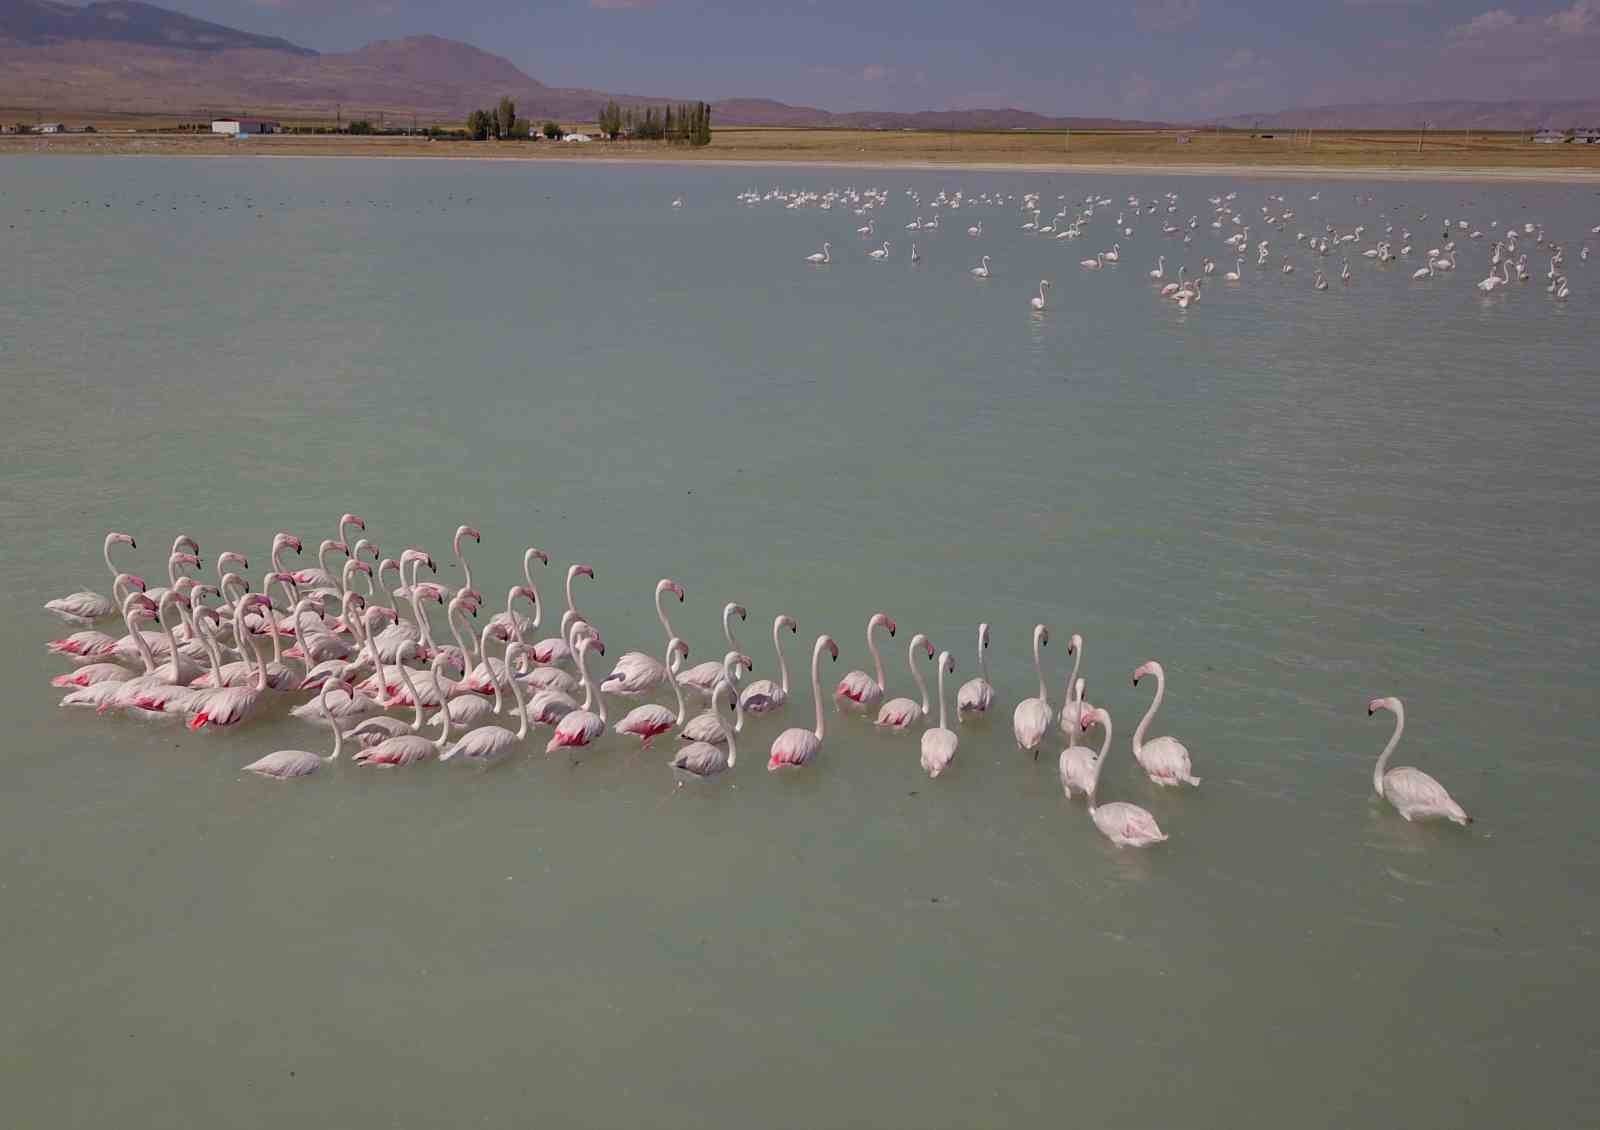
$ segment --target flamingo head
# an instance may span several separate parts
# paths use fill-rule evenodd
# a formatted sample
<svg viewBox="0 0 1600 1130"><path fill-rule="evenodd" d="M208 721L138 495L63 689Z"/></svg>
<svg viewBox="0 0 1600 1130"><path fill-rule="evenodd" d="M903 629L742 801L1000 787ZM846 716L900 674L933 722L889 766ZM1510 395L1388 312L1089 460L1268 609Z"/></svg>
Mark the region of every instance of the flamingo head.
<svg viewBox="0 0 1600 1130"><path fill-rule="evenodd" d="M736 666L741 667L747 671L753 671L753 661L751 657L745 654L737 653L730 653L730 656L733 660Z"/></svg>
<svg viewBox="0 0 1600 1130"><path fill-rule="evenodd" d="M1070 637L1067 649L1067 655L1076 655L1083 645L1083 641L1080 634L1074 633Z"/></svg>
<svg viewBox="0 0 1600 1130"><path fill-rule="evenodd" d="M747 610L744 606L734 603L729 605L729 611L737 614L742 622L747 620Z"/></svg>
<svg viewBox="0 0 1600 1130"><path fill-rule="evenodd" d="M823 636L820 641L830 654L830 657L833 662L837 662L839 655L839 649L837 644L831 637Z"/></svg>
<svg viewBox="0 0 1600 1130"><path fill-rule="evenodd" d="M273 542L274 551L280 548L290 548L297 554L301 554L303 550L303 544L300 538L285 531L281 531L275 535Z"/></svg>
<svg viewBox="0 0 1600 1130"><path fill-rule="evenodd" d="M135 619L154 619L158 610L156 602L140 592L130 593L124 603L124 611Z"/></svg>
<svg viewBox="0 0 1600 1130"><path fill-rule="evenodd" d="M1380 710L1395 711L1399 705L1399 700L1392 697L1379 697L1371 700L1368 705L1368 713L1370 717Z"/></svg>
<svg viewBox="0 0 1600 1130"><path fill-rule="evenodd" d="M777 627L788 627L792 634L797 634L798 630L797 622L793 617L786 614L783 614L777 617Z"/></svg>
<svg viewBox="0 0 1600 1130"><path fill-rule="evenodd" d="M1136 669L1133 673L1132 681L1134 686L1138 685L1140 679L1148 675L1164 675L1164 670L1157 661L1149 661Z"/></svg>
<svg viewBox="0 0 1600 1130"><path fill-rule="evenodd" d="M592 566L585 564L579 564L572 567L571 574L573 577L580 576L586 576L592 580L595 580L595 572Z"/></svg>
<svg viewBox="0 0 1600 1130"><path fill-rule="evenodd" d="M364 551L368 553L375 562L381 557L381 553L377 544L366 539L362 538L356 543L354 551L354 556L359 556Z"/></svg>
<svg viewBox="0 0 1600 1130"><path fill-rule="evenodd" d="M513 598L521 597L527 600L531 603L537 603L537 593L531 588L525 585L514 586L511 592Z"/></svg>
<svg viewBox="0 0 1600 1130"><path fill-rule="evenodd" d="M537 558L544 566L548 567L550 559L548 553L539 548L531 547L525 552L525 562L532 559Z"/></svg>
<svg viewBox="0 0 1600 1130"><path fill-rule="evenodd" d="M130 574L122 574L125 585L138 592L142 593L146 591L148 586L145 580L141 576Z"/></svg>
<svg viewBox="0 0 1600 1130"><path fill-rule="evenodd" d="M678 637L674 637L669 643L669 656L676 656L686 660L690 654L690 648L685 641Z"/></svg>
<svg viewBox="0 0 1600 1130"><path fill-rule="evenodd" d="M939 663L941 670L948 674L953 674L955 669L954 659L949 652L943 652L940 656Z"/></svg>
<svg viewBox="0 0 1600 1130"><path fill-rule="evenodd" d="M346 525L353 525L364 532L367 528L364 519L352 513L346 513L342 515L338 524L341 533Z"/></svg>
<svg viewBox="0 0 1600 1130"><path fill-rule="evenodd" d="M224 551L218 555L216 562L219 569L226 570L230 564L237 564L240 568L249 569L248 560L245 555L234 551Z"/></svg>
<svg viewBox="0 0 1600 1130"><path fill-rule="evenodd" d="M107 545L116 544L125 544L134 549L137 548L136 542L133 536L129 534L121 532L111 532L107 538Z"/></svg>
<svg viewBox="0 0 1600 1130"><path fill-rule="evenodd" d="M986 622L980 624L979 629L979 643L981 649L987 649L990 642L990 625Z"/></svg>
<svg viewBox="0 0 1600 1130"><path fill-rule="evenodd" d="M461 525L455 533L453 540L453 545L458 553L462 539L468 537L472 538L475 542L481 544L481 533L475 528L465 525Z"/></svg>
<svg viewBox="0 0 1600 1130"><path fill-rule="evenodd" d="M877 627L885 627L891 636L895 636L897 629L895 622L886 613L878 612L873 615L869 621L868 629L870 634L871 630Z"/></svg>
<svg viewBox="0 0 1600 1130"><path fill-rule="evenodd" d="M197 541L191 536L184 534L180 534L174 540L171 552L175 554L184 552L199 554L199 547Z"/></svg>
<svg viewBox="0 0 1600 1130"><path fill-rule="evenodd" d="M1035 629L1035 638L1039 646L1047 646L1049 641L1049 635L1048 628L1042 624L1038 624Z"/></svg>
<svg viewBox="0 0 1600 1130"><path fill-rule="evenodd" d="M670 592L677 596L681 604L685 599L685 589L681 584L668 578L664 578L658 584L658 591L665 592Z"/></svg>
<svg viewBox="0 0 1600 1130"><path fill-rule="evenodd" d="M247 611L254 606L258 606L270 611L272 606L269 597L261 593L247 594L241 598L240 607Z"/></svg>
<svg viewBox="0 0 1600 1130"><path fill-rule="evenodd" d="M169 565L181 566L197 568L201 568L201 560L197 554L186 552L174 552L169 559Z"/></svg>

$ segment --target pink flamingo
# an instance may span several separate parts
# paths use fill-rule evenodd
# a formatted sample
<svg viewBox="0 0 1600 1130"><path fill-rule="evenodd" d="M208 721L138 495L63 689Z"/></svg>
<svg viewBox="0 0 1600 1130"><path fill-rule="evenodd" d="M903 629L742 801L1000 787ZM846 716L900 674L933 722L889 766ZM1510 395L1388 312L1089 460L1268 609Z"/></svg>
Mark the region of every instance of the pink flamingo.
<svg viewBox="0 0 1600 1130"><path fill-rule="evenodd" d="M1067 654L1073 656L1073 665L1064 687L1064 703L1060 715L1059 723L1062 732L1071 738L1077 735L1081 718L1092 710L1092 706L1082 702L1074 694L1079 683L1078 674L1083 648L1083 640L1079 634L1073 633L1069 639Z"/></svg>
<svg viewBox="0 0 1600 1130"><path fill-rule="evenodd" d="M737 722L732 731L724 727L726 748L712 742L697 741L680 748L669 764L674 770L699 779L709 779L736 766L736 744L734 733L738 728ZM712 692L711 707L714 714L723 702L732 695L736 711L742 721L742 710L732 689L735 685L729 680L723 679L718 681Z"/></svg>
<svg viewBox="0 0 1600 1130"><path fill-rule="evenodd" d="M576 609L573 590L574 579L579 576L587 576L592 580L596 577L592 566L585 564L573 564L568 571L565 584L565 591L568 607L563 615L559 637L538 641L531 652L536 663L548 665L572 664L575 658L567 639L569 623L583 620L582 614ZM599 640L599 633L595 631L595 639Z"/></svg>
<svg viewBox="0 0 1600 1130"><path fill-rule="evenodd" d="M85 671L115 667L121 676L100 678L69 692L60 702L60 706L87 706L102 712L121 694L130 673L120 665L94 664L78 670ZM124 621L131 639L135 641L144 665L144 677L152 676L156 668L156 661L138 624L155 618L157 606L142 593L135 592L127 594L122 603Z"/></svg>
<svg viewBox="0 0 1600 1130"><path fill-rule="evenodd" d="M96 620L112 616L120 612L120 602L114 597L110 598L90 591L80 591L46 602L45 608L69 624L86 627ZM119 532L110 532L103 542L103 555L107 568L115 580L122 575L111 559L111 546L125 543L132 549L138 548L132 535Z"/></svg>
<svg viewBox="0 0 1600 1130"><path fill-rule="evenodd" d="M1089 728L1085 721L1091 725L1094 707L1085 705L1086 709L1068 740L1068 744L1059 757L1058 769L1060 781L1068 799L1072 798L1074 787L1087 797L1092 786L1096 754L1092 748L1077 743L1078 735ZM1076 681L1076 701L1081 702L1085 681L1081 678Z"/></svg>
<svg viewBox="0 0 1600 1130"><path fill-rule="evenodd" d="M1039 693L1037 697L1022 700L1014 709L1013 724L1014 736L1019 749L1032 753L1037 760L1039 746L1054 716L1049 704L1047 686L1042 669L1041 648L1048 644L1048 628L1043 624L1037 624L1033 633L1033 651L1034 663L1039 682Z"/></svg>
<svg viewBox="0 0 1600 1130"><path fill-rule="evenodd" d="M714 707L698 715L685 726L679 736L680 740L718 744L726 740L728 734L719 712ZM722 662L722 681L727 681L736 691L741 669L753 669L751 658L734 650L726 653ZM742 728L743 709L741 705L738 711L738 725Z"/></svg>
<svg viewBox="0 0 1600 1130"><path fill-rule="evenodd" d="M724 676L725 664L719 661L707 660L678 674L678 682L686 689L709 697L717 684ZM725 605L722 616L722 622L727 649L735 651L741 650L733 634L732 619L736 614L741 621L747 619L747 610L737 603L731 602Z"/></svg>
<svg viewBox="0 0 1600 1130"><path fill-rule="evenodd" d="M948 727L945 687L945 674L954 672L954 660L946 650L939 655L938 677L939 721L938 726L924 731L921 737L920 760L921 766L930 778L936 779L950 766L957 751L959 740L958 735Z"/></svg>
<svg viewBox="0 0 1600 1130"><path fill-rule="evenodd" d="M526 739L529 724L526 712L526 704L520 682L512 676L512 664L523 652L525 645L519 642L512 642L507 649L502 669L505 679L509 682L515 700L518 729L514 732L495 725L481 726L468 731L455 743L441 754L440 761L448 761L459 755L475 760L488 760L499 756Z"/></svg>
<svg viewBox="0 0 1600 1130"><path fill-rule="evenodd" d="M253 714L260 705L267 692L266 660L255 637L251 637L246 641L249 645L257 666L257 678L254 685L227 687L199 692L188 708L190 712L188 726L191 731L198 732L207 726L228 727L238 724ZM258 595L244 598L240 605L252 600L270 606L266 596Z"/></svg>
<svg viewBox="0 0 1600 1130"><path fill-rule="evenodd" d="M837 708L859 713L864 713L878 706L882 699L885 687L883 663L873 635L874 630L881 626L887 628L892 639L896 633L896 624L887 614L879 612L870 616L867 627L867 644L874 661L876 678L870 677L862 670L852 670L843 677L836 686L834 695Z"/></svg>
<svg viewBox="0 0 1600 1130"><path fill-rule="evenodd" d="M765 679L753 681L745 687L740 696L740 705L746 713L761 714L777 710L786 704L789 694L789 673L780 640L780 631L787 626L794 635L798 630L797 621L791 616L781 614L775 618L773 628L773 641L781 676L781 682Z"/></svg>
<svg viewBox="0 0 1600 1130"><path fill-rule="evenodd" d="M470 563L465 556L462 549L462 541L469 536L476 544L481 544L481 533L475 528L465 525L458 527L453 538L452 545L455 557L462 567L464 580L461 591L471 594L481 601L482 595L474 586Z"/></svg>
<svg viewBox="0 0 1600 1130"><path fill-rule="evenodd" d="M992 706L994 698L994 689L988 678L987 652L990 641L990 627L988 623L980 623L978 631L978 662L979 674L959 687L956 697L958 720L964 720L967 714L985 715Z"/></svg>
<svg viewBox="0 0 1600 1130"><path fill-rule="evenodd" d="M281 780L311 775L326 762L330 763L337 760L342 750L343 735L326 702L329 690L341 690L353 697L353 689L347 683L331 680L322 686L319 697L323 700L324 711L334 736L333 751L325 757L303 750L277 750L243 767L244 771L268 778Z"/></svg>
<svg viewBox="0 0 1600 1130"><path fill-rule="evenodd" d="M577 662L585 693L584 703L579 709L569 712L557 723L554 735L547 745L545 753L552 753L563 748L586 748L604 734L607 721L604 699L597 692L587 670L587 656L592 646L588 638L579 638L577 644Z"/></svg>
<svg viewBox="0 0 1600 1130"><path fill-rule="evenodd" d="M632 709L614 728L616 733L637 736L641 742L641 749L648 749L655 737L684 724L687 709L682 690L675 677L680 663L690 653L687 645L681 638L673 637L668 643L665 660L677 704L676 714L657 704L647 703Z"/></svg>
<svg viewBox="0 0 1600 1130"><path fill-rule="evenodd" d="M336 578L328 559L333 553L344 553L348 558L350 554L349 545L343 541L326 539L320 543L317 555L319 566L313 569L303 569L292 573L295 584L310 588L336 588Z"/></svg>
<svg viewBox="0 0 1600 1130"><path fill-rule="evenodd" d="M895 698L882 705L873 725L898 732L902 732L921 722L929 708L929 696L927 684L916 663L919 650L925 650L929 659L934 657L934 647L924 634L916 633L910 642L908 650L908 664L921 695L920 703L904 697Z"/></svg>
<svg viewBox="0 0 1600 1130"><path fill-rule="evenodd" d="M1171 787L1183 783L1198 787L1201 781L1192 774L1190 756L1186 748L1173 737L1161 737L1145 742L1144 735L1164 696L1164 669L1158 661L1148 661L1133 672L1133 685L1137 686L1141 677L1153 674L1157 684L1154 699L1135 731L1132 741L1132 747L1135 758L1153 782L1159 785Z"/></svg>
<svg viewBox="0 0 1600 1130"><path fill-rule="evenodd" d="M825 732L823 702L820 681L820 659L824 649L829 652L833 661L837 661L839 650L835 642L826 634L816 640L811 667L811 678L815 708L815 728L811 730L796 727L786 730L775 739L771 746L768 767L769 772L785 767L797 767L807 765L814 760L821 747Z"/></svg>
<svg viewBox="0 0 1600 1130"><path fill-rule="evenodd" d="M611 673L601 681L601 691L631 698L643 697L664 683L668 677L667 665L644 652L632 651L620 656ZM681 603L685 598L684 586L669 578L662 578L656 585L654 599L656 610L668 641L677 636L671 626L662 602L667 593L675 594Z"/></svg>
<svg viewBox="0 0 1600 1130"><path fill-rule="evenodd" d="M86 662L97 657L117 655L118 639L104 632L90 629L74 633L64 638L51 641L46 645L49 652L67 657L75 662ZM132 574L121 573L115 578L112 587L117 609L121 608L130 592L144 593L147 587L143 579ZM72 685L89 685L75 682Z"/></svg>
<svg viewBox="0 0 1600 1130"><path fill-rule="evenodd" d="M1085 731L1097 722L1104 728L1104 738L1100 753L1095 760L1088 792L1088 811L1098 830L1116 845L1126 847L1141 847L1162 842L1168 838L1148 811L1132 803L1118 802L1097 806L1096 799L1099 778L1107 759L1106 755L1112 740L1112 724L1109 714L1102 708L1094 708L1081 725Z"/></svg>
<svg viewBox="0 0 1600 1130"><path fill-rule="evenodd" d="M355 764L385 768L405 767L435 755L449 741L451 722L448 711L441 711L435 716L442 726L438 739L429 739L419 733L407 732L390 737L357 753L352 759ZM435 656L432 665L432 673L435 679L441 678L441 669L447 661L444 656Z"/></svg>
<svg viewBox="0 0 1600 1130"><path fill-rule="evenodd" d="M1378 795L1390 803L1406 821L1444 819L1460 825L1470 824L1472 820L1441 784L1424 772L1408 766L1385 771L1403 732L1405 720L1403 702L1394 696L1372 699L1368 707L1369 718L1379 710L1388 710L1395 715L1395 728L1374 769L1373 786Z"/></svg>

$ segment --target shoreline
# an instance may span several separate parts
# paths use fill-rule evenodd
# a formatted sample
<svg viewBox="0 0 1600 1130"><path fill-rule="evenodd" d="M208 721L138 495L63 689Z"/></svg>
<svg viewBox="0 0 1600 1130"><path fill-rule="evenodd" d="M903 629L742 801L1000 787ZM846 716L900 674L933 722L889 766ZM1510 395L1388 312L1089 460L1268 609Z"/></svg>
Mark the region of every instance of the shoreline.
<svg viewBox="0 0 1600 1130"><path fill-rule="evenodd" d="M1434 167L1363 164L1271 164L1220 162L1087 161L1083 162L898 160L880 154L856 159L767 156L718 156L711 153L695 158L623 155L505 154L407 152L405 146L390 145L378 153L347 145L339 152L271 152L272 142L227 143L229 148L220 152L209 146L159 148L138 146L136 138L121 139L101 134L88 144L61 140L0 143L0 157L69 156L230 159L235 158L333 160L470 161L480 163L702 167L767 168L942 172L1115 175L1120 174L1299 179L1386 180L1405 182L1498 182L1600 185L1600 169L1541 166L1521 167L1459 165Z"/></svg>

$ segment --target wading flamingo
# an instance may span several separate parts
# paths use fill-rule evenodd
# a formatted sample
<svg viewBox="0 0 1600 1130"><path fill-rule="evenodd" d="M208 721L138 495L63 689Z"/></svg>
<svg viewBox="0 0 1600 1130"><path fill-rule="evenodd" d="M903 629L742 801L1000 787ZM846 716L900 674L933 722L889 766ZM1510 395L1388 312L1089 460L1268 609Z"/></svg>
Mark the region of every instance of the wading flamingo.
<svg viewBox="0 0 1600 1130"><path fill-rule="evenodd" d="M740 705L746 713L761 714L779 709L787 702L789 694L789 673L780 640L781 630L786 627L793 633L798 634L797 621L791 616L781 614L775 618L773 628L773 641L782 681L777 683L769 679L755 680L746 686L740 696Z"/></svg>
<svg viewBox="0 0 1600 1130"><path fill-rule="evenodd" d="M964 683L959 689L957 695L957 706L958 720L964 720L968 713L985 715L993 704L994 690L988 678L987 653L990 640L990 626L987 622L979 624L978 635L978 661L979 675Z"/></svg>
<svg viewBox="0 0 1600 1130"><path fill-rule="evenodd" d="M1033 633L1033 651L1034 663L1039 683L1039 693L1037 697L1022 700L1014 709L1013 726L1015 739L1019 749L1032 753L1037 760L1039 746L1045 733L1049 728L1053 715L1048 699L1048 691L1042 668L1041 649L1048 644L1048 629L1044 624L1037 624Z"/></svg>
<svg viewBox="0 0 1600 1130"><path fill-rule="evenodd" d="M277 750L243 767L243 771L278 780L307 776L316 771L322 764L337 761L342 749L343 735L326 702L327 696L331 690L340 690L353 697L354 691L349 684L336 680L328 680L318 694L324 705L324 712L334 735L334 745L331 753L325 757L303 750Z"/></svg>
<svg viewBox="0 0 1600 1130"><path fill-rule="evenodd" d="M692 742L708 742L715 744L726 740L726 731L719 712L712 707L689 721L680 734L680 740ZM718 685L726 681L737 691L741 666L749 670L751 659L735 650L726 653L722 662L723 673L718 680ZM737 713L742 727L742 709Z"/></svg>
<svg viewBox="0 0 1600 1130"><path fill-rule="evenodd" d="M46 602L44 607L69 624L86 627L96 620L107 618L117 614L121 608L116 599L89 591L80 591ZM114 580L120 575L111 558L111 546L125 543L132 549L138 548L132 535L119 532L110 532L103 542L103 558Z"/></svg>
<svg viewBox="0 0 1600 1130"><path fill-rule="evenodd" d="M681 638L673 637L668 644L664 658L670 677L668 681L672 687L677 704L676 714L659 704L649 703L633 708L614 728L618 734L632 735L640 739L642 749L648 749L655 737L684 724L687 709L683 694L675 676L682 659L688 656L689 648Z"/></svg>
<svg viewBox="0 0 1600 1130"><path fill-rule="evenodd" d="M1079 735L1087 729L1082 720L1091 718L1095 708L1081 702L1085 681L1080 678L1075 683L1076 702L1084 707L1073 723L1069 736L1067 748L1061 753L1058 764L1059 778L1068 799L1072 797L1074 788L1087 796L1093 783L1093 773L1096 756L1094 749L1077 743ZM1063 710L1063 726L1068 713Z"/></svg>
<svg viewBox="0 0 1600 1130"><path fill-rule="evenodd" d="M841 710L847 709L856 713L864 713L878 706L882 700L885 684L883 665L873 634L876 627L886 627L892 639L897 630L894 622L886 613L878 612L869 617L866 633L868 648L874 660L876 679L860 670L852 670L839 681L834 692L836 707Z"/></svg>
<svg viewBox="0 0 1600 1130"><path fill-rule="evenodd" d="M710 697L716 685L724 676L724 662L716 660L708 660L678 673L677 682L686 690ZM722 624L727 649L738 651L739 645L734 636L732 625L733 618L737 616L741 621L747 619L747 610L741 605L730 601L723 609Z"/></svg>
<svg viewBox="0 0 1600 1130"><path fill-rule="evenodd" d="M557 723L554 735L546 747L546 753L553 753L562 748L586 748L604 734L607 722L604 698L597 691L587 669L587 656L593 645L588 638L580 638L576 646L578 668L585 692L585 698L581 707L568 713Z"/></svg>
<svg viewBox="0 0 1600 1130"><path fill-rule="evenodd" d="M822 635L816 640L811 667L811 679L815 709L815 728L810 730L796 727L786 730L775 739L770 749L768 767L769 772L785 767L797 767L807 765L813 761L821 748L825 733L823 702L820 681L820 659L824 650L828 651L833 661L837 661L839 650L835 642L828 636Z"/></svg>
<svg viewBox="0 0 1600 1130"><path fill-rule="evenodd" d="M1189 752L1173 737L1157 737L1145 743L1144 734L1163 700L1165 682L1164 669L1159 662L1150 661L1133 671L1133 685L1137 686L1140 679L1146 675L1153 675L1156 680L1156 691L1150 706L1136 729L1132 739L1132 748L1135 758L1154 783L1165 786L1175 786L1182 783L1197 787L1202 782L1192 774Z"/></svg>
<svg viewBox="0 0 1600 1130"><path fill-rule="evenodd" d="M1374 698L1368 705L1369 718L1379 710L1388 710L1395 715L1395 728L1374 769L1373 786L1378 795L1390 803L1406 821L1445 819L1462 826L1471 823L1471 819L1440 783L1426 773L1411 767L1385 769L1403 733L1405 720L1403 702L1395 697Z"/></svg>
<svg viewBox="0 0 1600 1130"><path fill-rule="evenodd" d="M725 735L726 748L711 742L697 741L681 748L669 764L676 771L701 779L710 778L734 767L736 763L736 740L734 735L740 727L737 721L733 728L722 727ZM713 690L711 712L715 715L724 701L732 695L737 715L742 719L733 682L721 679Z"/></svg>
<svg viewBox="0 0 1600 1130"><path fill-rule="evenodd" d="M917 665L918 651L926 651L928 658L934 658L934 647L924 634L916 633L910 642L908 650L908 665L921 697L920 702L904 697L892 699L882 705L873 725L901 732L921 722L929 708L929 696L926 682Z"/></svg>
<svg viewBox="0 0 1600 1130"><path fill-rule="evenodd" d="M631 698L639 698L653 691L667 680L668 672L665 663L642 652L627 652L619 658L611 673L601 682L600 689L605 692ZM668 642L677 636L668 619L663 602L666 593L675 594L681 603L685 598L685 591L682 585L669 578L662 578L656 585L654 597L656 611Z"/></svg>
<svg viewBox="0 0 1600 1130"><path fill-rule="evenodd" d="M1162 831L1151 813L1141 807L1125 802L1117 802L1096 806L1096 797L1100 774L1104 767L1112 738L1112 724L1109 714L1102 708L1096 708L1084 722L1085 731L1097 722L1104 728L1104 738L1100 754L1095 758L1088 794L1088 811L1098 830L1119 847L1141 847L1165 841L1167 837Z"/></svg>
<svg viewBox="0 0 1600 1130"><path fill-rule="evenodd" d="M515 701L518 726L515 732L494 725L480 726L469 731L440 755L440 761L448 761L459 755L476 760L488 760L499 756L526 739L528 727L526 704L520 682L511 675L513 661L522 654L525 645L514 641L507 649L503 666L503 673L511 688Z"/></svg>
<svg viewBox="0 0 1600 1130"><path fill-rule="evenodd" d="M945 675L954 672L954 662L948 651L939 654L937 688L939 704L939 726L923 731L920 744L920 764L930 778L938 778L949 766L957 751L959 740L957 734L948 728L947 705L945 690Z"/></svg>
<svg viewBox="0 0 1600 1130"><path fill-rule="evenodd" d="M831 262L830 251L831 253L831 244L825 241L821 251L806 256L806 262L814 264L827 264Z"/></svg>

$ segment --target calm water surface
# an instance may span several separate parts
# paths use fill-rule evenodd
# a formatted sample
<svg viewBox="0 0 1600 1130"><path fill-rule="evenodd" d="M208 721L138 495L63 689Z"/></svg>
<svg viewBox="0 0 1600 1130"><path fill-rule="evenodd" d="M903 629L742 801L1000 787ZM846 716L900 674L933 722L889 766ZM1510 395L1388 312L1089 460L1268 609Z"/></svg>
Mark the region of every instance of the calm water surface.
<svg viewBox="0 0 1600 1130"><path fill-rule="evenodd" d="M1576 251L1600 211L1591 188L775 169L609 168L431 162L34 158L0 164L0 368L8 410L0 505L11 599L0 612L7 725L0 817L6 1106L26 1126L619 1126L1346 1125L1578 1125L1600 1099L1593 986L1600 975L1594 559L1600 510L1599 279ZM749 605L741 643L771 675L771 616L798 617L789 660L800 671L819 630L840 638L843 670L866 665L862 622L881 607L903 626L887 657L893 693L907 693L906 637L926 630L970 678L976 622L992 621L999 717L963 731L955 768L935 783L918 770L916 740L841 724L810 772L767 775L765 747L810 704L749 725L739 768L710 785L676 790L664 757L609 738L592 753L545 757L542 738L491 768L428 764L389 774L341 764L287 785L244 778L239 767L274 748L321 746L326 733L275 713L221 737L59 710L45 598L107 583L97 548L108 528L136 533L135 565L154 582L175 533L248 553L257 578L280 527L315 545L348 508L387 552L419 543L443 560L458 522L484 530L473 570L494 603L532 543L555 555L544 590L555 608L566 562L596 565L581 599L613 649L660 648L650 586L670 574L689 588L675 621L700 659L718 653L721 604ZM1118 725L1101 795L1149 806L1172 839L1145 853L1112 848L1055 783L1055 737L1038 763L1014 750L1008 712L1033 685L1027 635L1038 619L1053 627L1048 674L1058 702L1067 635L1081 632L1089 691ZM1490 241L1461 239L1455 275L1410 282L1444 215L1542 225L1566 246L1572 299L1551 301L1539 248L1532 282L1480 297ZM1405 697L1410 725L1398 759L1435 773L1478 820L1470 829L1407 825L1372 795L1371 767L1391 728L1363 708L1378 693ZM903 231L938 190L1114 199L1077 242L1021 233L1018 203L947 212L940 232ZM1148 658L1164 660L1171 685L1154 729L1186 741L1205 786L1179 795L1155 790L1126 745L1150 692L1127 677ZM1411 225L1414 256L1383 268L1353 256L1353 281L1318 294L1294 230L1380 228ZM738 192L881 186L889 262L869 263L851 211L739 204ZM1234 286L1206 197L1230 191L1274 256ZM1201 223L1187 251L1149 216L1118 238L1109 223L1127 195L1172 193ZM1187 314L1153 297L1146 274L1157 256L1219 272ZM1261 229L1259 208L1277 191L1298 214L1283 233ZM1124 261L1095 275L1075 265L1117 238ZM1041 317L1026 302L1041 277L1056 283ZM827 270L801 263L826 238L836 251ZM988 252L994 279L967 276Z"/></svg>

